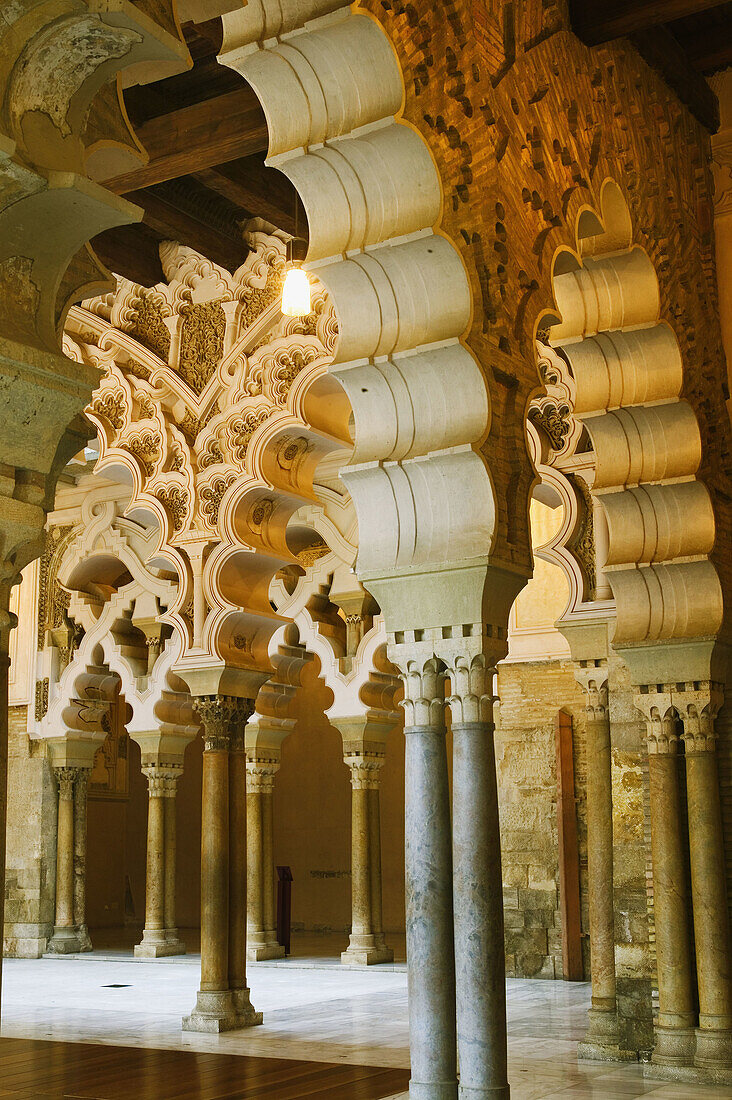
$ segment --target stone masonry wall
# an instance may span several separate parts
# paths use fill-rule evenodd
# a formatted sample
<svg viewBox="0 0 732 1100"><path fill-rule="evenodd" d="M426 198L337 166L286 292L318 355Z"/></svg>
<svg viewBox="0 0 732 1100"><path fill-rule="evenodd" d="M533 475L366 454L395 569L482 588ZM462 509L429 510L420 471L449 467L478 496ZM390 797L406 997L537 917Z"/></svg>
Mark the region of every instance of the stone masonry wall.
<svg viewBox="0 0 732 1100"><path fill-rule="evenodd" d="M4 954L17 957L39 957L45 950L47 939L52 934L54 917L55 849L56 798L54 785L43 744L32 744L27 734L27 707L11 707L9 711L9 733L7 851L5 900Z"/></svg>
<svg viewBox="0 0 732 1100"><path fill-rule="evenodd" d="M499 670L500 713L496 733L496 747L501 825L505 916L507 973L511 976L561 978L563 974L559 884L555 721L560 707L570 712L573 718L575 793L577 799L583 941L585 977L589 978L589 951L587 935L586 884L587 867L585 802L584 717L582 694L575 681L570 660L541 662L504 663Z"/></svg>

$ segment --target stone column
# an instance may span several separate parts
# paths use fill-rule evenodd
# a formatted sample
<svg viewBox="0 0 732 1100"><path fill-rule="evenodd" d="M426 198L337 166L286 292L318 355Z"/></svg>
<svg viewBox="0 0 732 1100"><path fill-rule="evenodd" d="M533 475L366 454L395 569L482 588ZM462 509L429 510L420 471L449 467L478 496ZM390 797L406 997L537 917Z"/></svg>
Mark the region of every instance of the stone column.
<svg viewBox="0 0 732 1100"><path fill-rule="evenodd" d="M405 865L408 983L411 1071L410 1100L457 1100L457 1059L450 805L444 719L444 673L438 661L403 658L394 646L394 658L402 667L405 690Z"/></svg>
<svg viewBox="0 0 732 1100"><path fill-rule="evenodd" d="M278 760L249 754L247 762L247 827L248 831L247 890L247 957L254 962L284 957L285 948L277 942L274 902L273 846L273 800L274 778L279 766Z"/></svg>
<svg viewBox="0 0 732 1100"><path fill-rule="evenodd" d="M453 752L453 896L458 1058L460 1069L459 1100L508 1099L504 923L497 783L494 746L493 691L494 671L481 656L457 658L448 669L453 691L448 700L452 716Z"/></svg>
<svg viewBox="0 0 732 1100"><path fill-rule="evenodd" d="M393 950L386 946L382 929L380 808L379 795L380 772L384 762L384 752L366 748L360 749L348 745L344 759L350 770L352 795L351 808L352 929L348 949L342 953L341 960L343 964L369 965L393 961Z"/></svg>
<svg viewBox="0 0 732 1100"><path fill-rule="evenodd" d="M74 921L79 942L79 951L92 951L92 945L86 921L86 859L87 837L87 800L89 768L78 768L74 791Z"/></svg>
<svg viewBox="0 0 732 1100"><path fill-rule="evenodd" d="M608 702L608 670L604 664L584 661L575 667L575 677L584 691L587 738L587 818L588 894L592 995L588 1031L578 1047L578 1057L594 1060L616 1060L620 1057L616 997L615 945L613 891L613 842L611 744Z"/></svg>
<svg viewBox="0 0 732 1100"><path fill-rule="evenodd" d="M146 901L145 924L142 941L134 949L135 956L142 958L158 958L185 953L185 945L179 940L175 919L175 879L176 869L175 802L178 778L183 766L163 766L143 761L143 771L148 780L148 819L146 873Z"/></svg>
<svg viewBox="0 0 732 1100"><path fill-rule="evenodd" d="M185 954L185 946L179 938L178 933L176 911L177 830L176 811L177 783L178 776L172 776L168 781L168 794L164 801L164 828L165 844L164 863L165 867L164 884L164 922L167 944L171 954Z"/></svg>
<svg viewBox="0 0 732 1100"><path fill-rule="evenodd" d="M232 820L230 809L231 786L229 762L231 743L231 726L241 701L224 695L197 697L195 707L204 725L201 861L201 981L195 1008L191 1014L183 1019L183 1030L218 1032L261 1022L262 1015L253 1011L247 1019L243 1016L241 989L235 990L230 987L230 923L231 919L230 900L232 859L230 851ZM241 843L236 843L233 864L238 874L247 873L241 865ZM241 825L239 798L234 798L234 820ZM238 973L241 965L237 958L231 960L233 972ZM238 759L232 773L243 781Z"/></svg>
<svg viewBox="0 0 732 1100"><path fill-rule="evenodd" d="M252 715L253 707L247 706L245 700L239 700L233 714L229 764L229 950L228 954L229 986L234 996L234 1004L238 1019L238 1028L262 1023L262 1013L256 1013L251 1003L246 975L247 941L247 764L245 745L245 729L248 718Z"/></svg>
<svg viewBox="0 0 732 1100"><path fill-rule="evenodd" d="M725 874L725 858L714 720L723 700L722 690L711 689L706 695L683 709L691 879L699 1007L699 1025L696 1035L695 1064L703 1069L732 1071L732 963Z"/></svg>
<svg viewBox="0 0 732 1100"><path fill-rule="evenodd" d="M657 1064L668 1066L691 1065L694 1056L696 1015L692 977L690 930L688 924L688 887L684 856L684 844L680 781L680 744L677 715L670 705L670 697L650 692L635 697L636 706L646 715L653 875L653 893L659 1009L655 1031L656 1045L652 1058Z"/></svg>
<svg viewBox="0 0 732 1100"><path fill-rule="evenodd" d="M56 905L54 933L47 947L48 952L64 954L79 952L80 944L74 920L74 787L78 772L77 768L64 766L53 768L58 788L56 891Z"/></svg>

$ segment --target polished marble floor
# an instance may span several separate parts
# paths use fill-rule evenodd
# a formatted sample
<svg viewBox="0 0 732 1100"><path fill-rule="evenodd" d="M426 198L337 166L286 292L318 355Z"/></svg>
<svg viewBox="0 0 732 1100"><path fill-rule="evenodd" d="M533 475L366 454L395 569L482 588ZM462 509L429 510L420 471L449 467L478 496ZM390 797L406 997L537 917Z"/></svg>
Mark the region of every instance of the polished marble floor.
<svg viewBox="0 0 732 1100"><path fill-rule="evenodd" d="M179 1018L193 1007L200 972L197 956L143 963L121 956L4 960L2 1035L53 1040L200 1051L356 1065L408 1067L408 1033L406 975L402 969L346 970L310 954L281 966L254 964L248 969L253 1004L264 1012L265 1024L251 1030L214 1036L182 1033ZM589 986L549 981L508 980L510 1078L513 1100L618 1100L649 1095L655 1100L732 1100L732 1089L697 1087L643 1079L641 1067L576 1063L576 1043L584 1032Z"/></svg>

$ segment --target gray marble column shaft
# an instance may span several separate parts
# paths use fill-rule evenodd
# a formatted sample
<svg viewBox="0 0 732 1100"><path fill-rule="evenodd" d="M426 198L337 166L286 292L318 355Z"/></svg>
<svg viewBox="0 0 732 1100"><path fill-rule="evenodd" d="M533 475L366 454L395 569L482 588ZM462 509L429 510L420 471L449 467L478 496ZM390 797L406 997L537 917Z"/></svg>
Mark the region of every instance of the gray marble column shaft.
<svg viewBox="0 0 732 1100"><path fill-rule="evenodd" d="M410 1100L454 1100L457 1096L455 989L455 967L453 933L452 862L449 790L444 724L406 726L405 784L405 838L407 947L411 1069Z"/></svg>
<svg viewBox="0 0 732 1100"><path fill-rule="evenodd" d="M492 722L453 722L453 802L454 920L456 983L457 1033L460 1073L459 1100L504 1100L508 1097L504 923L497 784Z"/></svg>

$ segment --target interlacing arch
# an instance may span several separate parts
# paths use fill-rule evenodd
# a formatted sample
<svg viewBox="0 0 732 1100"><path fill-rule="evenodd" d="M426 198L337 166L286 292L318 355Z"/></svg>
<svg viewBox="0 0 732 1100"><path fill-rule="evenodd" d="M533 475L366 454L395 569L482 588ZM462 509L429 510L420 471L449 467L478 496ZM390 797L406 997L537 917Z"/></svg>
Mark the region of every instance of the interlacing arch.
<svg viewBox="0 0 732 1100"><path fill-rule="evenodd" d="M473 295L457 249L436 229L441 211L441 181L424 140L399 118L403 97L402 75L392 47L380 25L366 14L331 0L284 4L261 0L224 16L224 41L220 58L252 84L266 112L269 134L268 164L287 174L302 198L310 226L308 264L330 292L340 327L333 372L348 394L354 413L354 449L350 464L342 473L360 516L359 576L368 583L395 572L411 573L416 596L420 569L433 570L432 583L450 589L451 564L490 550L494 535L494 502L488 469L475 449L489 427L489 409L485 385L477 362L460 340L470 321ZM480 619L480 612L472 606L463 621Z"/></svg>
<svg viewBox="0 0 732 1100"><path fill-rule="evenodd" d="M103 721L111 700L121 693L131 710L128 732L160 730L164 736L191 738L198 730L187 688L171 669L180 653L180 641L160 621L168 605L176 600L176 585L147 568L145 562L156 535L117 515L114 502L87 499L82 510L86 522L58 544L51 585L70 594L66 616L73 629L74 647L60 658L57 629L49 632L41 659L50 679L44 704L36 713L34 736L51 741L87 737L96 742L105 738Z"/></svg>
<svg viewBox="0 0 732 1100"><path fill-rule="evenodd" d="M242 681L244 694L253 699L269 665L266 648L280 621L269 601L270 578L284 565L297 565L297 549L288 546L287 523L304 501L318 503L312 480L324 456L349 447L347 399L326 372L338 335L332 308L322 288L314 287L312 313L305 319L281 317L279 300L285 263L285 240L253 228L248 237L252 252L233 276L189 249L168 245L160 249L168 283L148 290L121 279L115 294L71 310L66 336L68 353L102 368L105 376L87 412L98 426L100 446L99 470L116 468L133 484L128 514L152 513L161 532L152 560L175 568L180 584L177 601L167 615L183 639L180 668L218 688L221 677Z"/></svg>

